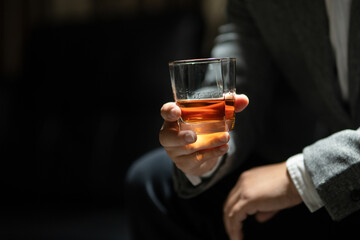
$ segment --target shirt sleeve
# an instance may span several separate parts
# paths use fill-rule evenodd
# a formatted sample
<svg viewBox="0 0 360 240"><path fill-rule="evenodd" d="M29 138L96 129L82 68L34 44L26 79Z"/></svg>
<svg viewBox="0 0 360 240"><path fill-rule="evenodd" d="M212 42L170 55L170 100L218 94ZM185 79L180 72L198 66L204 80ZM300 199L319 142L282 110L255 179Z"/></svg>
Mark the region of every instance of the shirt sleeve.
<svg viewBox="0 0 360 240"><path fill-rule="evenodd" d="M288 159L286 163L289 174L301 197L308 209L313 212L324 206L323 202L317 192L309 174L305 166L304 161L303 154L298 154L293 156Z"/></svg>

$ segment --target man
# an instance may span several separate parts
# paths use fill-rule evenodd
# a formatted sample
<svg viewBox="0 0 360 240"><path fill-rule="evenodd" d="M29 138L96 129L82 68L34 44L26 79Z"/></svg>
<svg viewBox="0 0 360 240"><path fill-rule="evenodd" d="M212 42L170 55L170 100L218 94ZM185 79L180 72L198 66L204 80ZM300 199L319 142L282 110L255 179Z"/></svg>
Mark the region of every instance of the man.
<svg viewBox="0 0 360 240"><path fill-rule="evenodd" d="M235 129L229 135L225 133L200 143L195 133L187 131L179 131L176 122L181 113L174 103L164 104L161 113L165 121L160 133L160 141L171 161L160 150L142 159L129 172L129 185L135 194L131 197L144 197L140 207L131 206L133 222L139 222L149 238L158 239L223 239L227 235L231 240L247 238L270 237L300 239L307 237L334 239L356 231L360 217L360 132L360 76L360 2L347 0L276 0L230 0L228 4L228 24L222 28L213 51L214 57L237 57L237 90L249 96L238 95L236 99L237 114ZM148 215L153 215L153 222L149 221ZM247 105L249 97L251 104L243 111ZM143 177L141 182L138 177L141 173Z"/></svg>

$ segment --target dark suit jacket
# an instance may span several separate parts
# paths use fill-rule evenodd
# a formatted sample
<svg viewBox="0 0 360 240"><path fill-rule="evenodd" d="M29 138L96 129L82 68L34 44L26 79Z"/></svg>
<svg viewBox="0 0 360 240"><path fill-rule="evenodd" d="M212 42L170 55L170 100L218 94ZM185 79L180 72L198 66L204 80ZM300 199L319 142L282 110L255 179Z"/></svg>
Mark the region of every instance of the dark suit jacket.
<svg viewBox="0 0 360 240"><path fill-rule="evenodd" d="M195 187L190 184L185 176L176 168L174 172L175 187L181 197L193 197L203 192L232 171L241 171L241 166L249 160L263 164L284 161L296 153L303 152L305 164L311 176L317 190L324 203L327 210L333 219L340 219L359 209L360 204L360 130L356 131L360 124L360 1L352 1L349 37L349 102L344 102L341 98L334 55L329 38L329 27L324 0L229 0L228 17L229 24L221 28L213 52L214 57L237 57L237 92L247 94L250 100L248 108L236 116L235 130L231 133L233 142L231 147L236 152L227 155L222 164L211 178L204 179L201 185Z"/></svg>

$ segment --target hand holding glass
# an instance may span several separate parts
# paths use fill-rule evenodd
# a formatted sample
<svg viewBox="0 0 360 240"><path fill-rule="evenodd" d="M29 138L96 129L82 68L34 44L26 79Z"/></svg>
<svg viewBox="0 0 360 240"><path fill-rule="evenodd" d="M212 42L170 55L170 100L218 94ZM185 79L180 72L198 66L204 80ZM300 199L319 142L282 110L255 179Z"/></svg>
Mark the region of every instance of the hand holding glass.
<svg viewBox="0 0 360 240"><path fill-rule="evenodd" d="M181 110L181 117L178 122L180 130L190 130L194 131L198 134L205 134L229 131L233 129L235 121L235 111L234 104L236 91L235 86L235 77L236 59L232 58L207 58L203 59L197 59L173 61L169 63L172 87L175 101Z"/></svg>

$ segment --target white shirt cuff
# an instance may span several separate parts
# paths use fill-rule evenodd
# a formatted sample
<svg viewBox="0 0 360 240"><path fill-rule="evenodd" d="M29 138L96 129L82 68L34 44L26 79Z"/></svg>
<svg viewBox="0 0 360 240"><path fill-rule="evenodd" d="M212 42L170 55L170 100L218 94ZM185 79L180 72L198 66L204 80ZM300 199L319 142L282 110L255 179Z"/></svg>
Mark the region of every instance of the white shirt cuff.
<svg viewBox="0 0 360 240"><path fill-rule="evenodd" d="M185 175L192 184L193 186L197 186L198 185L202 182L201 177L209 177L216 171L223 159L223 156L221 156L217 161L216 165L208 172L204 174L201 176L195 176L187 174L185 174Z"/></svg>
<svg viewBox="0 0 360 240"><path fill-rule="evenodd" d="M324 206L323 202L317 192L309 174L306 168L304 163L303 154L298 154L291 157L287 160L286 165L291 178L299 193L303 201L310 211L313 212Z"/></svg>

